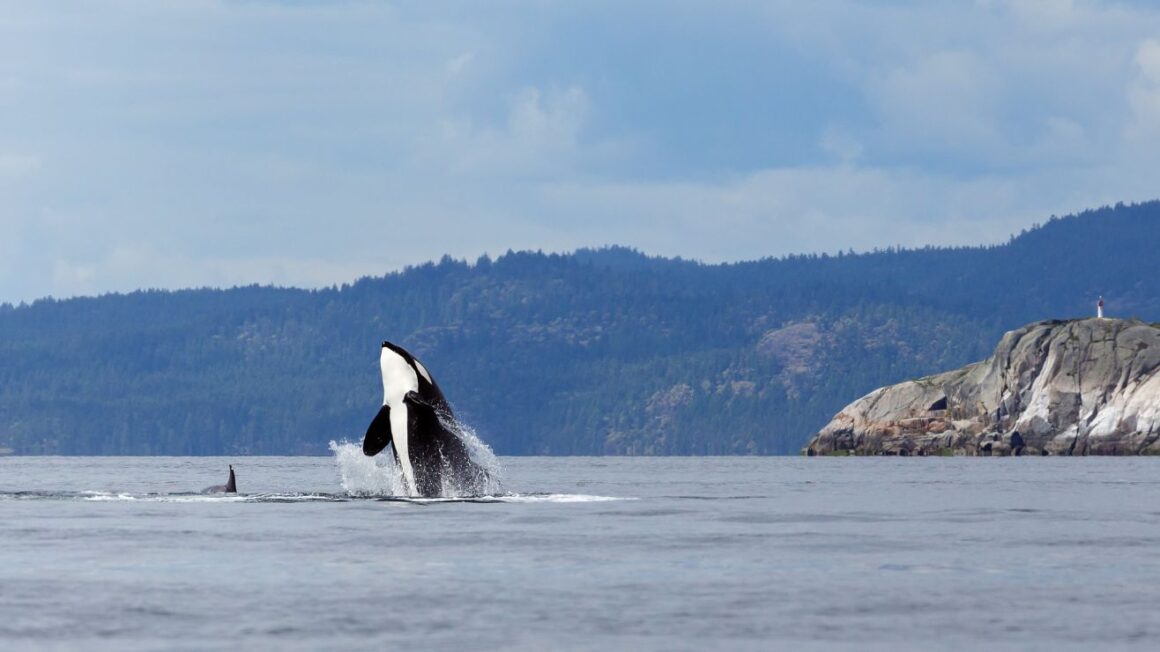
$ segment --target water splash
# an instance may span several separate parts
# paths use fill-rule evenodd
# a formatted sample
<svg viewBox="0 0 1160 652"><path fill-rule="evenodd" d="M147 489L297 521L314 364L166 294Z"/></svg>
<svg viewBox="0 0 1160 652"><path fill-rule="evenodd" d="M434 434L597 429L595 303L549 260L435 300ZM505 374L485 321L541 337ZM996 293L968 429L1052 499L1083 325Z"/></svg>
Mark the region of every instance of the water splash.
<svg viewBox="0 0 1160 652"><path fill-rule="evenodd" d="M458 420L440 415L441 423L458 437L464 444L472 461L483 471L482 476L467 478L457 478L454 474L444 472L441 497L495 496L503 493L502 482L502 468L496 455L477 435L474 429Z"/></svg>
<svg viewBox="0 0 1160 652"><path fill-rule="evenodd" d="M328 448L335 454L335 461L341 477L342 488L351 497L408 497L408 492L402 471L391 454L381 454L374 457L368 457L364 455L360 444L345 442L339 443L331 441ZM441 498L460 498L478 496L496 496L502 494L502 468L493 451L478 437L473 428L453 419L446 419L441 416L441 421L446 428L459 437L464 444L472 460L483 472L472 477L459 477L447 470L442 474Z"/></svg>
<svg viewBox="0 0 1160 652"><path fill-rule="evenodd" d="M347 442L339 443L331 441L328 446L335 456L335 462L339 470L342 488L348 495L360 497L383 496L407 496L407 491L402 472L392 455L387 454L368 457L363 454L361 444Z"/></svg>

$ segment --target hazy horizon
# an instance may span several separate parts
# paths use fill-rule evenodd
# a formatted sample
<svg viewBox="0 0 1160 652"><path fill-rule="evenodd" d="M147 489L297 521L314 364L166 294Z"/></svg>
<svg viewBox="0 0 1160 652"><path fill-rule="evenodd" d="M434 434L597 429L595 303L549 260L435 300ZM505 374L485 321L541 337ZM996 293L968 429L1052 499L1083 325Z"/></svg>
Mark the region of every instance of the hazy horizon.
<svg viewBox="0 0 1160 652"><path fill-rule="evenodd" d="M507 249L501 252L484 252L475 257L443 255L429 259L408 263L399 267L314 285L297 285L288 283L264 282L237 283L226 285L175 286L171 287L143 287L116 289L91 294L49 295L11 301L0 299L0 305L27 305L44 299L63 300L78 298L92 298L109 294L125 294L142 291L224 290L255 285L280 289L299 290L319 290L348 285L364 278L376 278L403 272L410 268L430 264L437 264L447 257L473 267L485 256L493 261L509 253L537 252L542 254L571 256L583 251L597 251L609 249L618 249L630 250L649 258L678 259L693 263L707 265L748 263L768 259L780 259L793 256L825 255L832 256L851 253L855 255L872 253L901 245L885 245L864 250L851 248L801 252L790 252L775 256L727 260L707 260L677 255L669 256L652 252L628 245L610 243L598 245L584 246L562 251L522 249ZM952 246L957 247L974 248L1000 245L1019 235L1018 231L1003 237L977 243L966 243ZM1066 217L1084 212L1079 209L1073 213L1062 215L1054 215L1028 225L1019 230L1030 230L1043 224L1055 217ZM902 250L913 250L936 245L932 244L917 244L909 246L902 246ZM1083 210L1093 210L1105 207L1090 207Z"/></svg>

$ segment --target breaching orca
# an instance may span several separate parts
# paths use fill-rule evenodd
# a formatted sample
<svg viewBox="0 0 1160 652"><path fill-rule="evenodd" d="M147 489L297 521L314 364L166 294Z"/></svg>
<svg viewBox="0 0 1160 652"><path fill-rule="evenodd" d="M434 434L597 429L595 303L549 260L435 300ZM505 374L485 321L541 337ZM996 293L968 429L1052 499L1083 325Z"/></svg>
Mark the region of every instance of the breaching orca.
<svg viewBox="0 0 1160 652"><path fill-rule="evenodd" d="M408 494L426 497L441 496L445 476L459 490L468 493L480 493L487 482L487 473L471 459L463 440L452 430L456 423L450 407L439 387L423 364L402 348L384 340L381 351L380 362L384 392L383 405L367 429L363 443L364 455L375 456L391 443L396 460L402 470Z"/></svg>
<svg viewBox="0 0 1160 652"><path fill-rule="evenodd" d="M229 475L227 483L224 485L217 485L206 488L202 493L237 493L235 474L231 463L229 466Z"/></svg>

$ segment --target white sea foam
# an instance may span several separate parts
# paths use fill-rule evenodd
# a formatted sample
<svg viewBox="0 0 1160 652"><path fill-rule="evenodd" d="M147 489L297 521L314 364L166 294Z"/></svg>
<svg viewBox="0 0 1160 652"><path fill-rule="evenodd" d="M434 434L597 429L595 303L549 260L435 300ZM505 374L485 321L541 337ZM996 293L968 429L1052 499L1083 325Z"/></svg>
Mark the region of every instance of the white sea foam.
<svg viewBox="0 0 1160 652"><path fill-rule="evenodd" d="M585 503L633 500L637 498L579 494L551 493L506 494L498 492L480 495L427 498L407 497L384 492L369 491L381 480L382 473L367 473L375 478L359 485L353 480L350 485L355 491L348 490L343 493L261 493L249 494L141 493L98 491L64 492L24 492L0 493L0 500L79 500L89 502L125 502L203 504L238 503L283 503L348 502L361 499L376 500L387 500L402 503L428 504L437 503ZM396 473L396 487L401 488L401 476ZM335 445L340 449L344 445Z"/></svg>
<svg viewBox="0 0 1160 652"><path fill-rule="evenodd" d="M236 502L249 500L251 497L232 494L217 494L213 495L199 494L168 494L146 493L140 494L121 492L86 491L72 496L65 494L47 497L54 498L71 498L76 497L86 501L95 502L155 502L178 503L220 502Z"/></svg>
<svg viewBox="0 0 1160 652"><path fill-rule="evenodd" d="M542 503L590 503L638 500L634 497L623 497L577 494L496 494L492 495L458 496L424 498L416 497L377 496L381 500L389 500L407 503L426 504L451 503L512 503L519 504Z"/></svg>
<svg viewBox="0 0 1160 652"><path fill-rule="evenodd" d="M304 502L314 500L332 501L337 500L345 500L345 497L321 494L233 494L217 493L213 494L195 493L139 493L104 491L81 491L79 492L41 492L30 495L16 495L16 498L54 500L82 500L90 502L146 502L169 503L211 503L234 502Z"/></svg>
<svg viewBox="0 0 1160 652"><path fill-rule="evenodd" d="M81 496L84 500L97 502L108 501L124 501L137 500L137 497L130 494L122 493L94 492L81 492Z"/></svg>
<svg viewBox="0 0 1160 652"><path fill-rule="evenodd" d="M484 498L493 498L496 502L519 503L576 503L599 502L609 502L631 500L637 500L633 497L622 497L576 494L512 494Z"/></svg>

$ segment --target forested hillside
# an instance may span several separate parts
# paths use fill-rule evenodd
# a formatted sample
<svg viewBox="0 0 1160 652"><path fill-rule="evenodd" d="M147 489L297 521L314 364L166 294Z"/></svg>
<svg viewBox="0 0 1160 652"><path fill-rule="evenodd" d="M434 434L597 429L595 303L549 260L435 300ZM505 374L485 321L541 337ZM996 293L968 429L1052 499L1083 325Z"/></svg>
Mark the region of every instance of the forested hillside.
<svg viewBox="0 0 1160 652"><path fill-rule="evenodd" d="M995 247L888 251L833 256L810 255L725 265L653 258L620 247L561 255L520 252L469 263L449 259L317 292L252 286L227 290L152 291L0 307L0 446L22 454L323 454L330 439L358 441L380 404L379 343L387 338L409 348L431 369L457 411L499 454L792 454L842 406L877 386L956 367L987 356L1002 332L1034 320L1089 315L1102 293L1109 315L1160 320L1160 202L1091 211L1050 221Z"/></svg>

